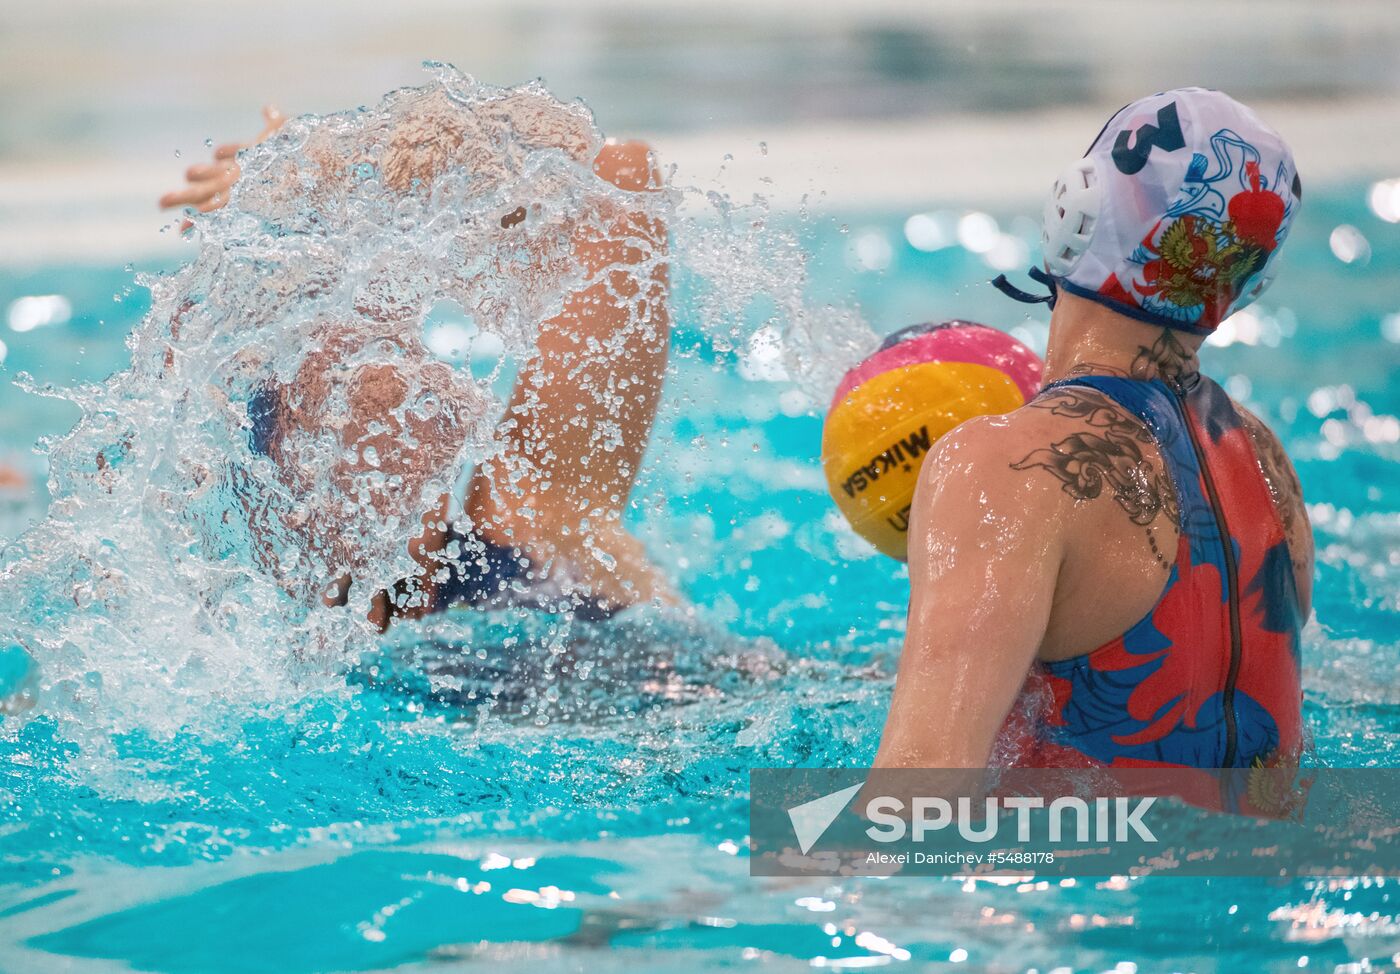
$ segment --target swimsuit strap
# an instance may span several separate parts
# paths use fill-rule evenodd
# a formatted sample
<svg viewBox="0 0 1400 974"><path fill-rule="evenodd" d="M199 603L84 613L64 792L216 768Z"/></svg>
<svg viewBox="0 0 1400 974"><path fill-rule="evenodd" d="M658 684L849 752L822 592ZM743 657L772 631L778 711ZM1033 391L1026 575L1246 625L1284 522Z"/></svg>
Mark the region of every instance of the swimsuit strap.
<svg viewBox="0 0 1400 974"><path fill-rule="evenodd" d="M528 558L518 549L493 542L471 529L459 530L455 525L449 529L446 579L437 583L429 611L439 612L456 606L478 608L518 606L554 613L570 611L576 619L591 622L602 621L617 613L618 608L581 594L559 591L538 581Z"/></svg>
<svg viewBox="0 0 1400 974"><path fill-rule="evenodd" d="M1181 537L1168 582L1153 608L1120 636L1082 656L1037 664L1036 674L1049 682L1052 711L1037 726L1027 763L1061 765L1087 759L1093 763L1211 768L1296 759L1302 740L1299 665L1301 615L1285 534L1260 468L1256 448L1238 410L1215 382L1200 376L1185 391L1162 382L1100 375L1078 377L1048 385L1042 393L1076 385L1093 389L1139 419L1157 443L1177 496ZM1110 441L1124 437L1100 424L1094 433ZM1132 460L1132 444L1120 443L1120 454Z"/></svg>
<svg viewBox="0 0 1400 974"><path fill-rule="evenodd" d="M1190 541L1194 560L1205 560L1209 549L1219 550L1221 541L1203 484L1201 464L1187 429L1184 408L1171 388L1160 379L1142 380L1105 375L1088 375L1061 380L1045 386L1040 395L1057 389L1077 386L1093 389L1142 422L1158 446L1167 475L1175 491L1179 514L1178 528Z"/></svg>

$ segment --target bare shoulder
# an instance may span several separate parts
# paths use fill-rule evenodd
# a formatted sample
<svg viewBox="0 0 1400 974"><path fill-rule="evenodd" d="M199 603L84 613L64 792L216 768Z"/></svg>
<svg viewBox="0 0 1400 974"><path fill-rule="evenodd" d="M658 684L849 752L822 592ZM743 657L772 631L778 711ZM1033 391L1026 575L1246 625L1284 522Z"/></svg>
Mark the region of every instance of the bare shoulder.
<svg viewBox="0 0 1400 974"><path fill-rule="evenodd" d="M1087 502L1110 498L1133 524L1143 527L1155 524L1164 514L1167 522L1175 522L1176 495L1153 436L1140 419L1097 390L1079 386L1066 386L1044 393L1020 409L1000 419L1002 430L1001 452L1010 467L1027 478L1027 484L1036 489L1056 491L1077 510Z"/></svg>
<svg viewBox="0 0 1400 974"><path fill-rule="evenodd" d="M1310 603L1311 579L1314 556L1314 542L1299 479L1293 464L1277 435L1255 414L1237 402L1233 405L1251 438L1260 469L1284 527L1300 592L1304 594L1305 605Z"/></svg>
<svg viewBox="0 0 1400 974"><path fill-rule="evenodd" d="M1276 472L1293 485L1298 486L1296 471L1279 438L1262 419L1241 404L1232 400L1233 407L1249 433L1267 475ZM1295 491L1301 499L1301 488Z"/></svg>
<svg viewBox="0 0 1400 974"><path fill-rule="evenodd" d="M1088 388L1069 387L1045 393L1010 413L977 417L961 424L938 441L925 468L935 479L942 470L974 464L984 470L1024 469L1017 466L1030 452L1053 446L1057 441L1088 429L1118 429L1129 435L1144 430L1139 422L1098 391Z"/></svg>
<svg viewBox="0 0 1400 974"><path fill-rule="evenodd" d="M941 446L977 449L1009 449L1019 445L1032 446L1043 442L1046 436L1062 435L1087 423L1100 426L1126 421L1137 422L1109 397L1090 387L1066 386L1042 393L1017 409L1005 414L976 417L958 426L939 441Z"/></svg>
<svg viewBox="0 0 1400 974"><path fill-rule="evenodd" d="M1016 465L1035 445L1047 442L1041 419L1014 414L981 417L965 422L939 439L923 462L909 518L910 572L924 580L960 571L979 572L980 583L1006 571L1054 570L1064 556L1071 518L1067 516L1073 503L1054 480Z"/></svg>
<svg viewBox="0 0 1400 974"><path fill-rule="evenodd" d="M1237 402L1233 405L1250 436L1263 474L1286 525L1292 530L1291 520L1300 518L1304 524L1307 518L1302 495L1301 485L1294 466L1277 435L1258 416Z"/></svg>
<svg viewBox="0 0 1400 974"><path fill-rule="evenodd" d="M1076 501L1092 500L1107 491L1140 523L1149 523L1171 503L1169 479L1164 474L1154 439L1141 421L1105 395L1091 388L1071 386L1048 391L1012 413L970 419L942 438L932 452L921 479L932 486L951 478L1014 491L1027 499L1050 493Z"/></svg>
<svg viewBox="0 0 1400 974"><path fill-rule="evenodd" d="M939 439L922 465L915 505L926 507L949 495L960 509L986 511L991 508L1040 512L1061 505L1063 496L1055 483L1017 466L1017 462L1036 448L1046 445L1053 435L1054 420L1024 409L1009 414L977 417L963 423Z"/></svg>

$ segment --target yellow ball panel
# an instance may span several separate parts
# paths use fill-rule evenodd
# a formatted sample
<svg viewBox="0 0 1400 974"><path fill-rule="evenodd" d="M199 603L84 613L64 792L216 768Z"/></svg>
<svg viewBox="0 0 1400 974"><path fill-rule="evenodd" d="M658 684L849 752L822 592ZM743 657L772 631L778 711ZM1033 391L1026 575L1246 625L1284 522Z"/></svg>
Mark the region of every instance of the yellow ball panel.
<svg viewBox="0 0 1400 974"><path fill-rule="evenodd" d="M830 493L856 532L886 554L903 561L907 556L908 515L923 459L941 436L975 416L1008 412L1025 404L1021 391L1009 377L993 367L963 362L931 362L892 369L869 379L855 388L829 412L823 432L822 459Z"/></svg>

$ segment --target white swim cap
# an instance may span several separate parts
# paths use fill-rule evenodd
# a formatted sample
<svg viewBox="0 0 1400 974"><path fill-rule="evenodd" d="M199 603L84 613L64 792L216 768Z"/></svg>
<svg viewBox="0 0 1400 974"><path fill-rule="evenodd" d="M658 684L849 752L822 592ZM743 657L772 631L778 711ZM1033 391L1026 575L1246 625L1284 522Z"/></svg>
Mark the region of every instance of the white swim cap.
<svg viewBox="0 0 1400 974"><path fill-rule="evenodd" d="M1057 286L1137 319L1208 336L1226 316L1251 302L1269 284L1273 263L1301 202L1301 187L1291 151L1281 137L1246 107L1219 91L1192 87L1156 94L1130 104L1112 117L1082 159L1069 166L1055 184L1045 208L1042 240L1045 268Z"/></svg>

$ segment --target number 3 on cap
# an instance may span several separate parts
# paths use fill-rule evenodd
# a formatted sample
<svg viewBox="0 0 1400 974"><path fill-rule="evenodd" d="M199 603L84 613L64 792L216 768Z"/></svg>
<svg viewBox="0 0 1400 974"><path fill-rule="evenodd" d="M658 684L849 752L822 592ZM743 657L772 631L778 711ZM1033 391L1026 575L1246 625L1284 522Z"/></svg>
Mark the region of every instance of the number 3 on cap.
<svg viewBox="0 0 1400 974"><path fill-rule="evenodd" d="M1137 129L1133 147L1128 146L1130 130L1123 130L1118 135L1112 151L1112 157L1118 170L1127 175L1137 174L1146 164L1154 146L1167 152L1183 148L1185 144L1179 122L1176 103L1172 102L1158 110L1156 124L1147 123Z"/></svg>

